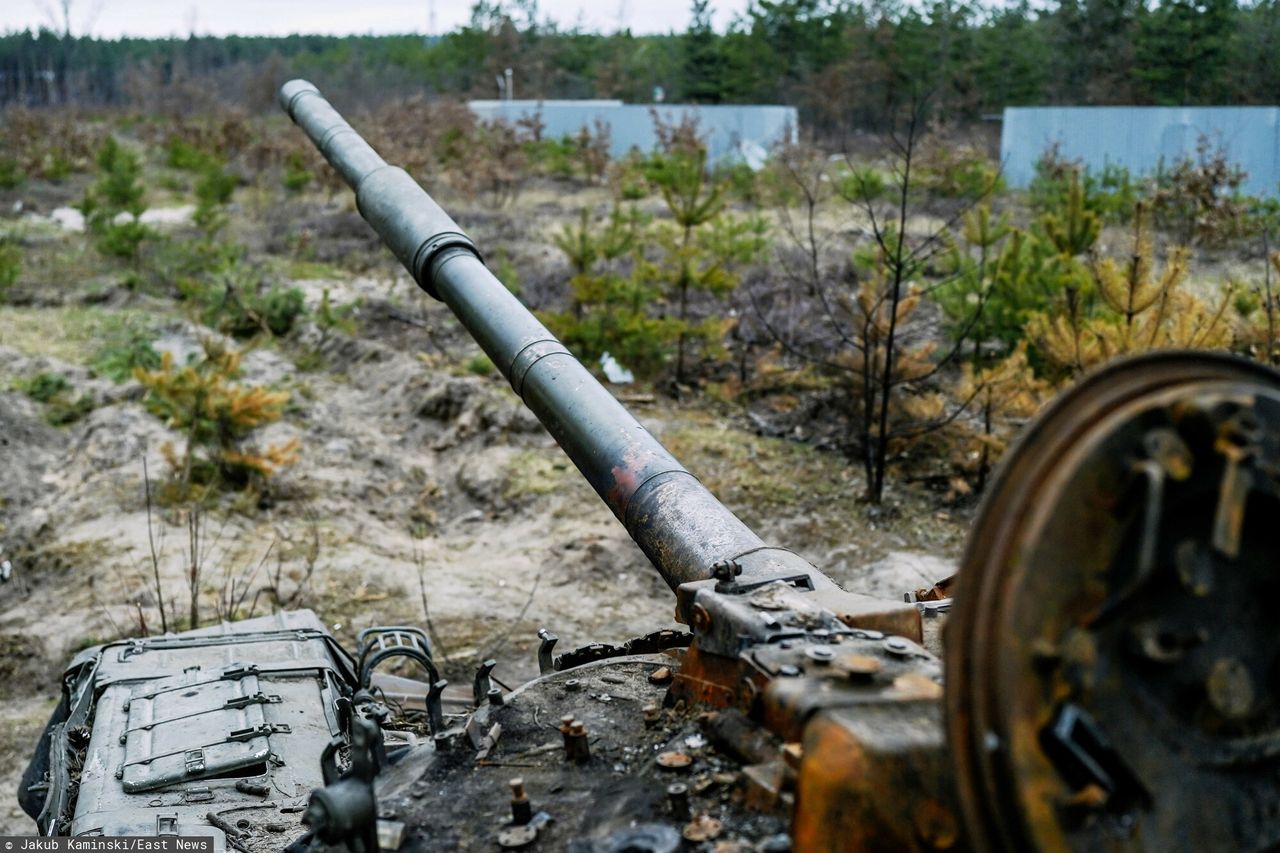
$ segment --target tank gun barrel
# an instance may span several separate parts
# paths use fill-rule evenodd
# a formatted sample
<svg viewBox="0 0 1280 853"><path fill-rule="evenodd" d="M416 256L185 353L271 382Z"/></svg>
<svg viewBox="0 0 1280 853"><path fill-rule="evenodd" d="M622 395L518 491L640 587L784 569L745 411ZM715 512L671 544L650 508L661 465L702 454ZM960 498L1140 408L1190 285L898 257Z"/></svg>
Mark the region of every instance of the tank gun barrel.
<svg viewBox="0 0 1280 853"><path fill-rule="evenodd" d="M280 104L355 192L359 211L425 291L447 304L631 535L673 590L685 583L711 578L714 564L753 555L753 562L768 561L774 570L786 568L826 580L815 568L788 551L770 548L681 465L521 303L485 266L472 240L405 170L387 164L311 84L295 79L280 89Z"/></svg>

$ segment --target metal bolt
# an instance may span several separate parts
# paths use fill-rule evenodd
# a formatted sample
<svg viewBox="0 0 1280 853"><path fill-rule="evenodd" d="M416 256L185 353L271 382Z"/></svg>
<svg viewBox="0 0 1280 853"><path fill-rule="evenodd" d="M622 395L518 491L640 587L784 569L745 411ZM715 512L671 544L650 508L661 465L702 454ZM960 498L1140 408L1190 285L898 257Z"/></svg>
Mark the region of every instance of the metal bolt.
<svg viewBox="0 0 1280 853"><path fill-rule="evenodd" d="M516 777L509 781L512 794L511 800L512 816L512 822L516 825L522 826L528 824L532 819L532 807L524 787L523 778Z"/></svg>
<svg viewBox="0 0 1280 853"><path fill-rule="evenodd" d="M487 696L490 706L502 706L504 701L501 689L495 686L490 688L487 693Z"/></svg>
<svg viewBox="0 0 1280 853"><path fill-rule="evenodd" d="M689 816L689 796L687 784L679 783L672 783L667 786L667 791L670 811L674 818L680 820L687 820Z"/></svg>
<svg viewBox="0 0 1280 853"><path fill-rule="evenodd" d="M908 656L912 651L910 642L903 637L892 636L885 639L883 643L883 648L890 654L897 656Z"/></svg>
<svg viewBox="0 0 1280 853"><path fill-rule="evenodd" d="M1195 540L1189 539L1179 543L1174 552L1174 562L1182 585L1189 592L1198 597L1205 597L1212 591L1215 571L1213 559L1206 549L1201 549Z"/></svg>
<svg viewBox="0 0 1280 853"><path fill-rule="evenodd" d="M712 574L715 579L723 582L727 582L742 574L743 569L740 563L733 559L727 559L718 561L712 565Z"/></svg>
<svg viewBox="0 0 1280 853"><path fill-rule="evenodd" d="M566 753L566 758L577 763L584 763L590 759L588 733L584 724L580 721L574 719L564 736Z"/></svg>
<svg viewBox="0 0 1280 853"><path fill-rule="evenodd" d="M816 645L806 649L805 653L808 658L820 665L825 665L830 663L834 658L834 652L829 646L823 645Z"/></svg>
<svg viewBox="0 0 1280 853"><path fill-rule="evenodd" d="M569 732L575 719L574 715L570 714L566 714L561 717L560 722L560 731L565 734Z"/></svg>
<svg viewBox="0 0 1280 853"><path fill-rule="evenodd" d="M1215 661L1206 680L1206 691L1211 704L1224 717L1231 720L1240 720L1248 717L1255 704L1255 688L1251 674L1247 666L1236 658L1227 657Z"/></svg>
<svg viewBox="0 0 1280 853"><path fill-rule="evenodd" d="M951 601L950 597L933 601L924 601L915 603L917 610L926 618L936 618L940 615L949 612Z"/></svg>
<svg viewBox="0 0 1280 853"><path fill-rule="evenodd" d="M646 728L653 728L660 722L661 716L661 709L656 703L649 703L642 707L644 722Z"/></svg>

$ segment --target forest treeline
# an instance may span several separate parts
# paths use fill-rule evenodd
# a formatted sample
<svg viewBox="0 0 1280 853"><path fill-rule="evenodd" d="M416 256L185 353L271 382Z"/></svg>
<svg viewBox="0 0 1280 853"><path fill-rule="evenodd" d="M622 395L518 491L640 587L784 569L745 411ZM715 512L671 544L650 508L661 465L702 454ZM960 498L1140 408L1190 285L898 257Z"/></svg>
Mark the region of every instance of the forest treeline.
<svg viewBox="0 0 1280 853"><path fill-rule="evenodd" d="M497 97L496 76L512 67L517 98L620 98L630 102L650 102L659 86L668 101L704 103L784 103L799 106L806 126L828 133L875 125L905 100L927 94L935 108L954 121L970 121L1013 104L1271 104L1280 84L1280 0L1060 0L1041 10L1026 2L940 2L913 5L891 0L757 0L722 33L711 28L711 0L694 0L688 30L664 35L604 34L562 28L542 17L534 0L481 0L473 6L469 24L442 36L368 36L208 37L104 40L47 30L0 35L0 105L124 105L152 109L189 109L211 100L232 101L251 111L270 110L275 86L287 75L307 75L331 92L381 99L416 94Z"/></svg>

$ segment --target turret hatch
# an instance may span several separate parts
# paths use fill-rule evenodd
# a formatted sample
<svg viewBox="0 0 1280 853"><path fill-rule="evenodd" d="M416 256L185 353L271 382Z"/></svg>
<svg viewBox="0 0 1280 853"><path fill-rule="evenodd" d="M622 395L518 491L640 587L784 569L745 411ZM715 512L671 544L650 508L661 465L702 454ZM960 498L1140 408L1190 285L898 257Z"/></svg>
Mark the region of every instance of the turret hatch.
<svg viewBox="0 0 1280 853"><path fill-rule="evenodd" d="M270 736L289 733L289 726L268 723L263 706L281 701L280 697L262 693L256 668L235 666L212 673L195 668L180 675L147 683L129 700L122 781L126 793L145 792L183 781L256 775L263 773L271 752Z"/></svg>

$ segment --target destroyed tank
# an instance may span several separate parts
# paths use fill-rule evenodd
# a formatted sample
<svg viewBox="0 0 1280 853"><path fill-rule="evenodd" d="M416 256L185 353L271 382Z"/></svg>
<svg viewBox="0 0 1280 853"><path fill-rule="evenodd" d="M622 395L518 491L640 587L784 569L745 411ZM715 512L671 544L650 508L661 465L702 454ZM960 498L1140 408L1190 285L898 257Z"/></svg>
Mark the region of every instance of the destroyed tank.
<svg viewBox="0 0 1280 853"><path fill-rule="evenodd" d="M674 593L677 621L689 628L558 653L555 633L540 631L539 678L510 690L498 684L486 660L461 701L444 690L426 634L409 625L363 631L350 655L305 611L177 634L115 642L82 652L65 672L63 697L24 779L20 798L44 835L212 835L217 850L556 850L651 853L685 850L1265 850L1280 846L1280 645L1269 608L1279 597L1280 375L1253 362L1217 355L1170 351L1114 364L1080 382L1031 423L1004 461L980 508L957 576L893 602L847 592L799 555L763 541L709 493L487 269L475 244L404 170L386 164L309 82L293 81L281 88L280 103L355 192L360 212L425 291L448 305L622 524ZM406 658L427 674L421 683L386 675L379 667ZM924 641L942 627L941 657Z"/></svg>

